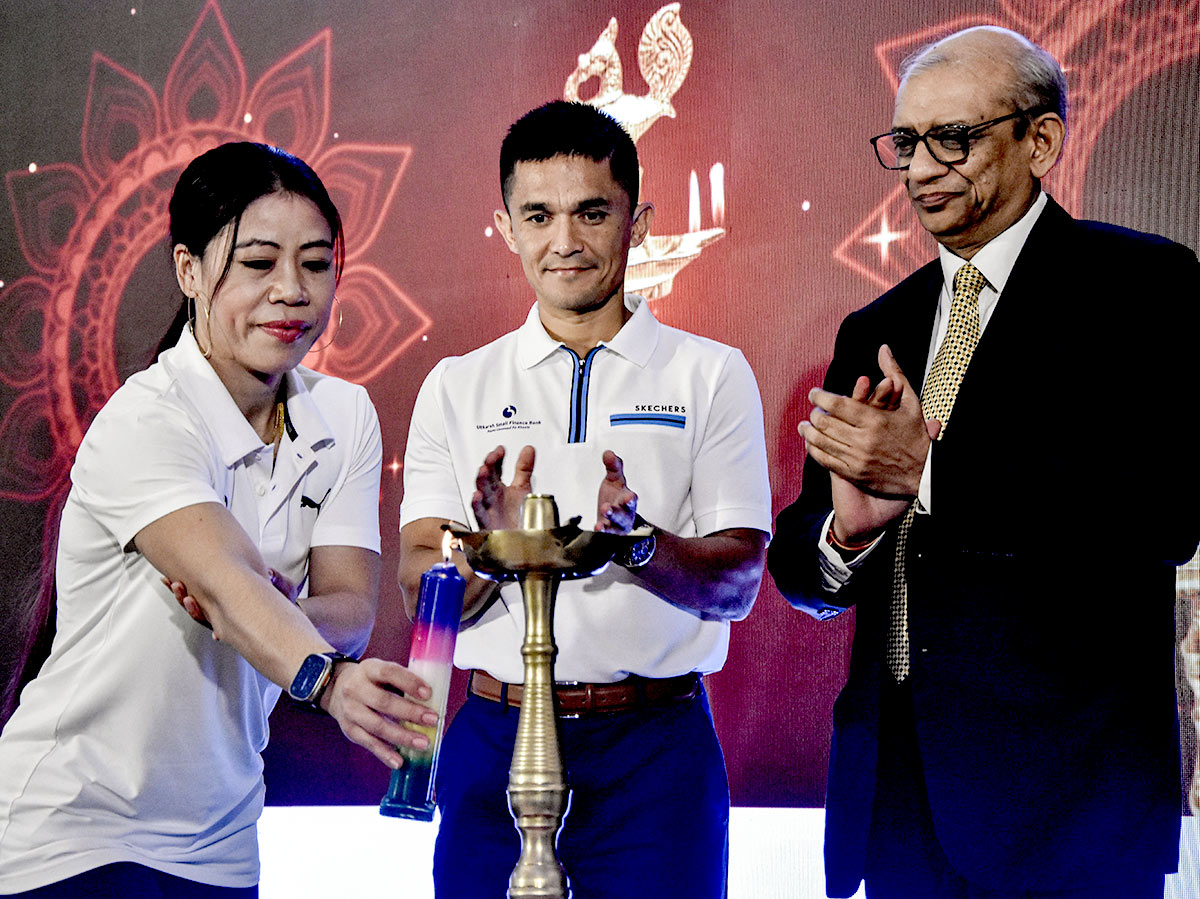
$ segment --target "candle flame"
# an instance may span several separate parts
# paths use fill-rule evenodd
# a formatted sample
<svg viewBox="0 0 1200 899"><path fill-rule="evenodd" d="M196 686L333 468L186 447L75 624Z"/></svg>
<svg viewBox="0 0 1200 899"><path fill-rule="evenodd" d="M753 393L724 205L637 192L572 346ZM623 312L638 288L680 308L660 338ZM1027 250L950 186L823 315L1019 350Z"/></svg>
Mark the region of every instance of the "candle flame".
<svg viewBox="0 0 1200 899"><path fill-rule="evenodd" d="M709 175L710 183L712 215L714 226L723 228L725 217L725 175L723 163L717 162L711 167Z"/></svg>
<svg viewBox="0 0 1200 899"><path fill-rule="evenodd" d="M444 562L450 562L452 557L452 551L454 547L455 541L454 535L448 530L444 530L442 541L442 554Z"/></svg>
<svg viewBox="0 0 1200 899"><path fill-rule="evenodd" d="M696 232L700 230L701 226L700 201L698 177L696 171L691 170L689 180L689 217L688 228L689 232Z"/></svg>

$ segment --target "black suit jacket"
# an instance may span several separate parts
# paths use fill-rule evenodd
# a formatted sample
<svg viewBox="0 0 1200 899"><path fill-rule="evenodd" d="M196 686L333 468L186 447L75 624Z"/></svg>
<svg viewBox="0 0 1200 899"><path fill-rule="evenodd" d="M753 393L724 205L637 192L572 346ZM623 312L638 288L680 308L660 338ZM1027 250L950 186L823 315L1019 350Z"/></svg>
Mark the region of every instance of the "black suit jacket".
<svg viewBox="0 0 1200 899"><path fill-rule="evenodd" d="M914 717L935 827L945 854L960 873L993 888L1050 888L1103 881L1134 854L1170 872L1175 869L1182 802L1174 673L1174 566L1190 558L1200 537L1200 474L1193 434L1197 419L1193 379L1199 321L1200 265L1191 250L1161 238L1071 218L1051 200L1029 236L963 380L950 424L932 452L931 512L914 523L908 551ZM821 589L816 542L831 505L829 475L809 458L799 499L780 514L768 566L785 598L812 612L856 604L856 631L848 681L836 703L827 800L826 869L830 893L849 896L861 878L875 782L878 713L893 547L881 545L833 599ZM860 374L880 379L876 350L885 342L919 390L943 276L936 260L842 323L825 389L847 395Z"/></svg>

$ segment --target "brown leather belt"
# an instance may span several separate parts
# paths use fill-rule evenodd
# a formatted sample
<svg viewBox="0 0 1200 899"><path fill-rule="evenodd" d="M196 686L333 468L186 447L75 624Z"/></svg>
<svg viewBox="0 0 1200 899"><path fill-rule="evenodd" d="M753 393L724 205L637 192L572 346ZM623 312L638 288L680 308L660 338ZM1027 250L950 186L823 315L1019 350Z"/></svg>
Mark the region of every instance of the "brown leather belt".
<svg viewBox="0 0 1200 899"><path fill-rule="evenodd" d="M700 676L694 672L676 677L660 679L646 678L634 675L615 683L555 683L555 711L559 717L571 718L600 713L609 713L690 700L699 694L701 687ZM468 691L481 698L519 708L523 694L523 685L503 683L481 670L472 670Z"/></svg>

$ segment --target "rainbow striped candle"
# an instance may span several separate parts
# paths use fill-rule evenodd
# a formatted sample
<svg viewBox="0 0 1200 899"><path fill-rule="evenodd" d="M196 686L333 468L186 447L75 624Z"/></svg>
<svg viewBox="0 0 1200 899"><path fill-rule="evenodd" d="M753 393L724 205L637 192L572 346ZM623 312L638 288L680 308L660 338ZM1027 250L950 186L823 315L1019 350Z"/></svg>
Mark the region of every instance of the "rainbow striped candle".
<svg viewBox="0 0 1200 899"><path fill-rule="evenodd" d="M438 713L438 725L424 726L405 722L404 726L428 736L430 747L424 750L400 748L405 761L403 767L393 772L387 793L380 803L381 814L431 822L435 810L434 783L447 705L456 637L462 610L466 582L451 561L445 561L434 565L422 575L416 618L414 623L408 668L431 686L432 696L425 704ZM446 558L450 556L449 543L450 534L447 530L443 551Z"/></svg>

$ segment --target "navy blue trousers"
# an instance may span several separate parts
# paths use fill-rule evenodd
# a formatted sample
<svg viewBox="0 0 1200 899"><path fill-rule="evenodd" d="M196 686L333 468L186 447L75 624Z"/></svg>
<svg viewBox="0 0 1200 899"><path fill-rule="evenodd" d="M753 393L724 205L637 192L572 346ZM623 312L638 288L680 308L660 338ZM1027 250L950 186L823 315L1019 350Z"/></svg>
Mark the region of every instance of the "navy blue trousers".
<svg viewBox="0 0 1200 899"><path fill-rule="evenodd" d="M612 899L642 896L658 899L722 899L725 895L728 846L729 795L723 756L714 731L706 695L702 691L695 699L675 704L559 721L559 732L572 799L558 843L558 855L570 878L574 899ZM443 741L436 784L441 820L434 854L434 882L437 899L503 899L520 850L520 836L507 806L506 789L519 711L472 695L457 713Z"/></svg>

